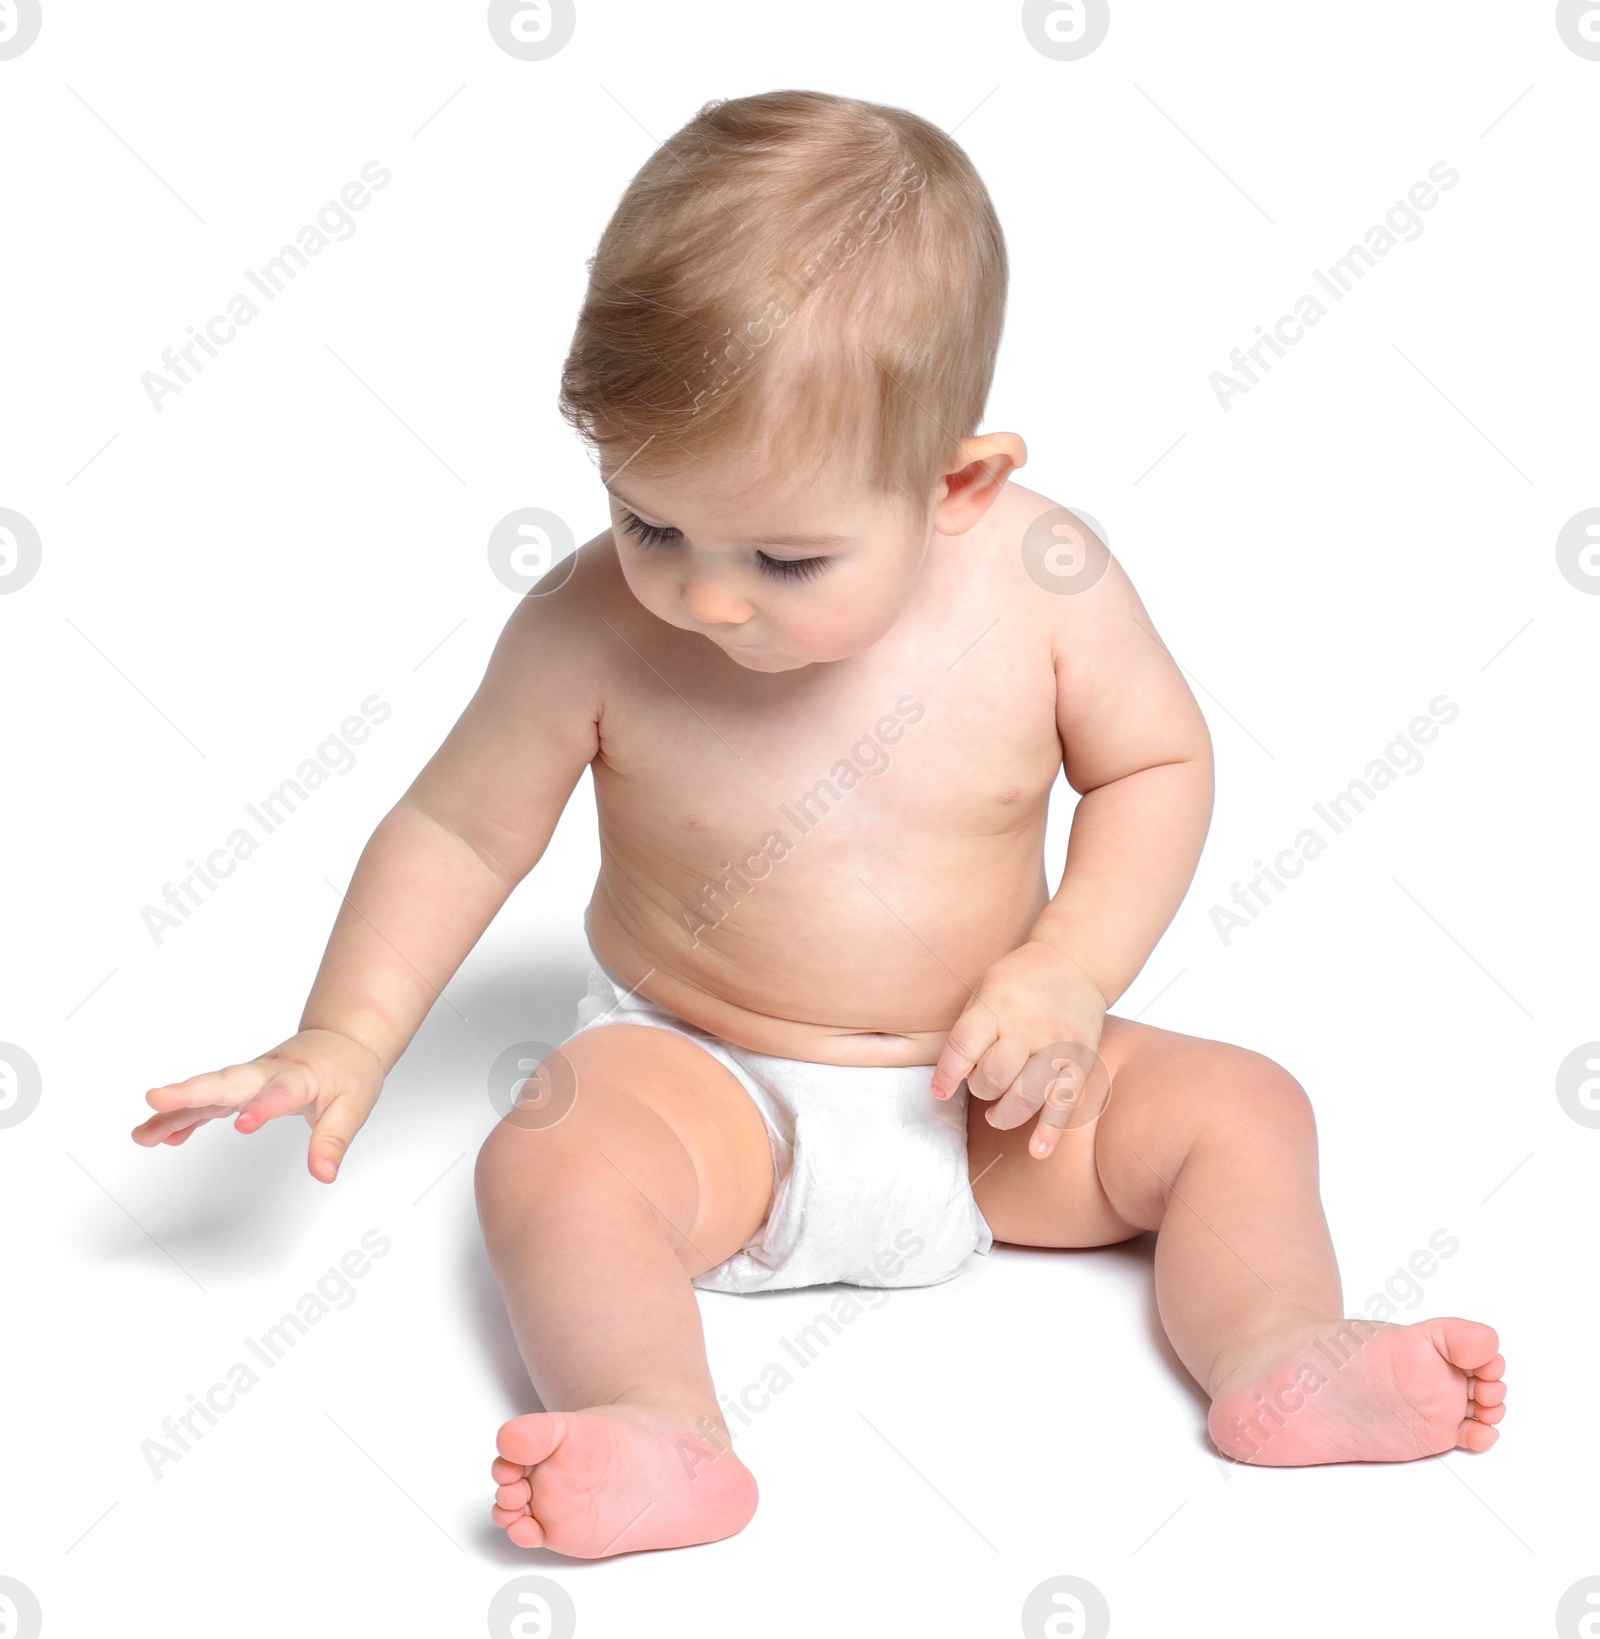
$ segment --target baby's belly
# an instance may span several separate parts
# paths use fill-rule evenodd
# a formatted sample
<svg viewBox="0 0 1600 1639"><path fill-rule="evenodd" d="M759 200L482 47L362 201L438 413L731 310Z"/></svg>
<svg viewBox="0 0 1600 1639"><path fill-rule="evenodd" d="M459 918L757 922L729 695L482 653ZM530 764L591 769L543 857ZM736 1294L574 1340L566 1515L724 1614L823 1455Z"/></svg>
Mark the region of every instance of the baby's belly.
<svg viewBox="0 0 1600 1639"><path fill-rule="evenodd" d="M695 1025L748 1050L823 1063L870 1065L932 1064L990 964L1025 941L1047 898L1039 830L1030 825L1016 833L902 844L895 857L833 858L823 867L778 864L761 876L730 868L711 880L662 860L636 860L608 851L585 922L598 959L626 986Z"/></svg>

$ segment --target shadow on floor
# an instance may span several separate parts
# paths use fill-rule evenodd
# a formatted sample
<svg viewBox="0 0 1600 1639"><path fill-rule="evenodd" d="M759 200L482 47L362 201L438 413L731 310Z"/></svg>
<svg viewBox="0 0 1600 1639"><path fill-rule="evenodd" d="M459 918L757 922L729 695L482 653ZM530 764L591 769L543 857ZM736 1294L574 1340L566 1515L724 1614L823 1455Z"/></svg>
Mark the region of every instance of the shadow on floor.
<svg viewBox="0 0 1600 1639"><path fill-rule="evenodd" d="M305 1162L309 1126L299 1114L278 1119L248 1137L233 1132L227 1117L207 1124L183 1144L142 1151L129 1144L125 1160L106 1165L100 1133L81 1146L92 1160L67 1159L99 1187L86 1190L77 1225L91 1259L141 1266L164 1279L190 1279L197 1285L291 1262L320 1215L328 1187L309 1176ZM513 964L470 961L438 1001L386 1081L378 1112L357 1140L362 1158L376 1171L414 1153L418 1128L437 1130L440 1099L470 1101L485 1137L496 1119L487 1091L487 1072L504 1049L517 1041L561 1042L569 1032L589 975L588 955L580 947L533 953Z"/></svg>

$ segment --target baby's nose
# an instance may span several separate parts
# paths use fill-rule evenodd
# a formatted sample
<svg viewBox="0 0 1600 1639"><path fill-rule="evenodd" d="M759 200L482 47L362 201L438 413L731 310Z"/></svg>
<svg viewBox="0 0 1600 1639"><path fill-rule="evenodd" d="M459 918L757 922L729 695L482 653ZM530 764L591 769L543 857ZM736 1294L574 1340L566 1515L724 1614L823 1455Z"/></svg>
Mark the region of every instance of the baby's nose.
<svg viewBox="0 0 1600 1639"><path fill-rule="evenodd" d="M691 618L703 625L739 625L748 621L754 611L750 602L717 577L703 574L686 578L682 591L682 604Z"/></svg>

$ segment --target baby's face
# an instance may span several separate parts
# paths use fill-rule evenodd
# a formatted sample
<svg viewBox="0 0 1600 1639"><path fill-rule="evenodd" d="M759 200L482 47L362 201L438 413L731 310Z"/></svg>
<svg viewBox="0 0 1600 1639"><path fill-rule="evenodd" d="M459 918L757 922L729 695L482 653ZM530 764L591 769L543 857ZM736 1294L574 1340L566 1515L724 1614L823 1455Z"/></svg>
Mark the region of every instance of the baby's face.
<svg viewBox="0 0 1600 1639"><path fill-rule="evenodd" d="M631 591L645 608L672 626L703 635L748 670L778 672L844 658L866 649L890 629L906 603L927 555L933 531L931 503L919 518L911 505L856 480L829 477L809 487L736 495L738 486L721 486L710 466L668 478L641 474L624 462L606 476L620 565Z"/></svg>

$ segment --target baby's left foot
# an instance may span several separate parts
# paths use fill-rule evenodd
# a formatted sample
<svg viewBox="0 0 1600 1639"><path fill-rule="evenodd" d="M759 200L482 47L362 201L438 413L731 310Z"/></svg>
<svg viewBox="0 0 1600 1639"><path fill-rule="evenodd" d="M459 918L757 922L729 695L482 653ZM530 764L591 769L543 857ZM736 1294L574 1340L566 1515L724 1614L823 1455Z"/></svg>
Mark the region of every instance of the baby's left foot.
<svg viewBox="0 0 1600 1639"><path fill-rule="evenodd" d="M1407 1461L1458 1448L1483 1452L1499 1437L1494 1425L1504 1416L1504 1365L1495 1331L1487 1325L1448 1316L1406 1326L1340 1319L1291 1326L1258 1343L1216 1382L1208 1424L1212 1439L1226 1456L1259 1466L1295 1466L1348 1461Z"/></svg>

